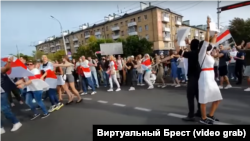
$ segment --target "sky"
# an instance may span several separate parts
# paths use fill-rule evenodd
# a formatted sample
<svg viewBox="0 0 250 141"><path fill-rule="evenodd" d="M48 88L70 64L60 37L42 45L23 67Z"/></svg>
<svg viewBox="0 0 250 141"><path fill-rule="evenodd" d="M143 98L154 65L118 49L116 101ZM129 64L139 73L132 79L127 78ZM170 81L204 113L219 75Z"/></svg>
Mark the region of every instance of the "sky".
<svg viewBox="0 0 250 141"><path fill-rule="evenodd" d="M114 13L126 14L125 12L129 13L140 9L140 2L130 1L123 2L121 1L113 2L115 1L94 1L90 2L86 1L61 1L63 2L57 1L52 2L48 1L38 2L33 1L19 2L18 1L14 2L2 1L1 4L1 56L7 56L10 54L16 54L18 48L20 53L30 55L35 48L33 45L37 44L38 42L54 35L59 36L60 34L60 25L53 19L49 16L51 15L58 19L61 23L63 27L63 30L67 30L74 31L79 29L79 25L86 23L92 24L103 21L105 16ZM169 8L174 11L183 15L185 20L190 20L190 24L193 25L206 24L206 16L209 15L212 17L212 21L217 22L217 1L182 1L184 2L176 1L152 1L151 4L163 8ZM227 11L221 13L220 20L220 24L224 26L228 25L230 20L236 17L245 19L250 18L248 13L250 13L250 6L243 7ZM237 1L223 1L219 4L222 6L238 3Z"/></svg>

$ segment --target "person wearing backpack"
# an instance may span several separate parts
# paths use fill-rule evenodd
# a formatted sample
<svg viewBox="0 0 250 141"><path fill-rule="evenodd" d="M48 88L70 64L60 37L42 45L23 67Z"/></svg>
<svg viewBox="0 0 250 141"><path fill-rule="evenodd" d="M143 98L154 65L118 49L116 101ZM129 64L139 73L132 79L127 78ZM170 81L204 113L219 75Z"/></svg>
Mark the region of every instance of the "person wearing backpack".
<svg viewBox="0 0 250 141"><path fill-rule="evenodd" d="M219 57L219 66L218 70L219 68L220 83L219 88L222 89L223 89L223 82L226 81L227 85L224 89L228 89L232 87L230 83L227 74L228 76L228 69L227 62L231 60L230 53L226 50L224 50L224 47L221 43L219 46L220 51L216 54L218 55L213 57Z"/></svg>

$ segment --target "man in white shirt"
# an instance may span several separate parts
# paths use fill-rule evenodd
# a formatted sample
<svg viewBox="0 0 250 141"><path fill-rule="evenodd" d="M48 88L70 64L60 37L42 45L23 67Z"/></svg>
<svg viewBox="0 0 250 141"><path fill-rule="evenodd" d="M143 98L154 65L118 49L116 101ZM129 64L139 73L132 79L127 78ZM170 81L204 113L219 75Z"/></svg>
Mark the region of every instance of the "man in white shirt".
<svg viewBox="0 0 250 141"><path fill-rule="evenodd" d="M97 76L96 68L97 66L97 62L90 57L88 57L89 64L91 72L93 82L96 87L99 88L99 84Z"/></svg>
<svg viewBox="0 0 250 141"><path fill-rule="evenodd" d="M236 49L234 47L230 53L231 60L229 61L228 68L228 78L231 79L229 78L233 79L237 78L235 76L235 71L234 73L235 68L236 60L233 58L236 57L237 53Z"/></svg>

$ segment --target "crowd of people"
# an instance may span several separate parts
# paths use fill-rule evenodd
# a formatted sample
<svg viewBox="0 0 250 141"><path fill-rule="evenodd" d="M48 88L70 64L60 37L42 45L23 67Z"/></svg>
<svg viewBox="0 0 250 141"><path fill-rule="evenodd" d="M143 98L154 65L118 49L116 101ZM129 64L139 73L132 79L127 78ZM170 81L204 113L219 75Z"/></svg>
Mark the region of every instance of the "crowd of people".
<svg viewBox="0 0 250 141"><path fill-rule="evenodd" d="M103 56L100 60L89 57L81 56L80 58L71 60L65 55L61 60L51 61L43 54L41 62L27 61L23 58L19 58L26 66L28 70L34 74L34 77L9 78L6 72L11 69L11 62L14 62L11 56L5 66L1 68L1 110L5 117L13 122L13 127L10 131L17 131L22 125L12 112L11 107L15 106L12 97L12 93L21 104L27 104L33 113L31 121L39 117L44 118L48 117L54 111L59 110L65 105L69 105L73 103L82 103L81 95L89 94L93 95L97 93L97 89L101 86L107 87L108 92L114 91L119 92L125 84L129 87L128 91L133 91L142 86L147 85L149 89L154 89L156 80L160 80L156 87L164 88L167 86L165 77L170 71L170 76L174 87L180 87L182 83L187 83L187 93L189 113L183 120L188 121L194 121L196 117L200 117L200 123L212 125L214 121L219 121L213 116L222 98L220 89L228 89L232 87L230 83L229 79L235 79L237 84L242 84L243 70L244 67L244 73L248 78L249 87L244 91L250 91L250 63L248 58L250 57L250 42L244 48L245 41L240 46L236 46L231 50L224 48L222 44L215 48L217 33L210 38L210 27L209 29L210 18L207 19L208 27L206 33L205 40L201 41L194 39L190 42L186 40L187 47L179 47L175 40L175 50L170 50L168 55L160 54L150 58L149 54L125 57L109 55L110 56ZM46 90L40 85L32 81L37 78L44 81L49 86ZM208 116L206 113L206 104L212 101L212 106ZM42 100L49 98L51 106L48 110ZM194 98L197 98L198 108L196 114L194 111ZM67 93L67 102L63 103L64 98L62 94ZM43 113L42 115L37 111L37 107L41 109ZM0 133L5 133L3 126ZM222 85L226 81L226 87ZM218 86L216 81L220 81Z"/></svg>

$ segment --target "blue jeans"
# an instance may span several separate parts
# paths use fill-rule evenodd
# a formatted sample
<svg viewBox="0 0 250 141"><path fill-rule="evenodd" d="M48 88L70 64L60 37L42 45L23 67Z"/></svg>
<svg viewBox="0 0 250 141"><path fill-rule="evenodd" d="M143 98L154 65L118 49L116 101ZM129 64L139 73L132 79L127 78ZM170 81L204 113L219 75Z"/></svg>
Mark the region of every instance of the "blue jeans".
<svg viewBox="0 0 250 141"><path fill-rule="evenodd" d="M84 93L87 93L87 86L90 86L93 91L95 91L95 88L93 83L91 77L87 77L86 79L86 77L82 77L82 88Z"/></svg>
<svg viewBox="0 0 250 141"><path fill-rule="evenodd" d="M138 73L138 84L142 84L143 82L143 74L142 73Z"/></svg>
<svg viewBox="0 0 250 141"><path fill-rule="evenodd" d="M104 84L105 87L109 85L109 75L105 72L107 71L102 71L103 76L103 80Z"/></svg>
<svg viewBox="0 0 250 141"><path fill-rule="evenodd" d="M95 87L99 87L99 84L97 76L97 72L95 71L91 71L92 80Z"/></svg>
<svg viewBox="0 0 250 141"><path fill-rule="evenodd" d="M182 68L177 68L177 73L179 81L180 80L185 80L183 70L182 72Z"/></svg>
<svg viewBox="0 0 250 141"><path fill-rule="evenodd" d="M13 123L11 124L15 124L19 122L19 121L12 112L9 104L8 99L7 93L3 92L5 93L1 93L1 112L3 113L7 120L8 119ZM2 129L3 122L1 118L1 127Z"/></svg>
<svg viewBox="0 0 250 141"><path fill-rule="evenodd" d="M33 113L38 114L37 110L36 109L36 105L32 102L33 98L33 96L36 102L38 106L39 105L44 113L45 114L49 113L48 112L42 100L42 97L43 91L35 91L33 92L29 91L28 93L27 91L25 98L26 96L25 102L30 108L32 112L35 112Z"/></svg>
<svg viewBox="0 0 250 141"><path fill-rule="evenodd" d="M48 91L48 94L50 99L51 105L55 105L59 103L57 96L57 90L55 89L50 88Z"/></svg>

